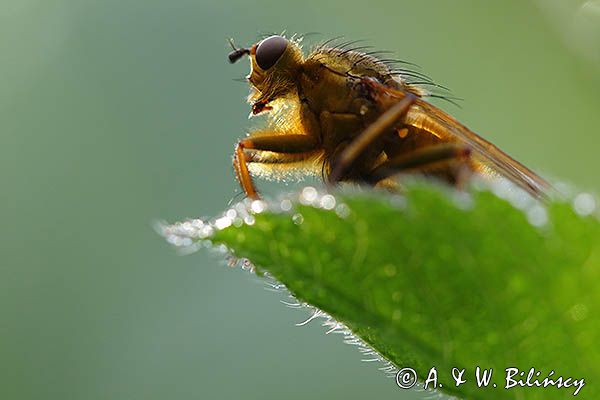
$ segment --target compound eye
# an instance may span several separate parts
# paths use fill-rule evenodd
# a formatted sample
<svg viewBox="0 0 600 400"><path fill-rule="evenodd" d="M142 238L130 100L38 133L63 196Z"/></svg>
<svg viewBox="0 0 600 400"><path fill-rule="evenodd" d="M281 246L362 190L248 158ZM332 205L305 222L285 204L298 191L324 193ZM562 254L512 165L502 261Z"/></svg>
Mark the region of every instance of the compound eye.
<svg viewBox="0 0 600 400"><path fill-rule="evenodd" d="M287 39L280 36L271 36L260 42L256 50L255 57L258 66L263 70L267 70L273 66L277 62L284 52L288 43Z"/></svg>

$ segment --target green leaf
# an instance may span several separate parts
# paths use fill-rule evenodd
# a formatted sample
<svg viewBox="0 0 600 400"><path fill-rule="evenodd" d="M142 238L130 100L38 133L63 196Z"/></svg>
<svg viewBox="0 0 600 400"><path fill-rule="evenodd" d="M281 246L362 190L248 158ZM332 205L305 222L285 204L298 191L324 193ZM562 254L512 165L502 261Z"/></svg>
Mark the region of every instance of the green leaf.
<svg viewBox="0 0 600 400"><path fill-rule="evenodd" d="M531 367L541 374L532 376L540 382L552 371L551 379L570 378L586 382L578 398L600 398L600 326L598 316L600 301L600 223L596 217L578 215L568 203L555 202L546 207L525 202L526 212L487 191L474 192L466 202L453 194L432 186L413 186L402 198L378 195L315 196L314 189L305 189L304 205L295 202L290 212L262 210L264 203L252 203L257 213L246 217L247 224L217 221L221 229L205 232L215 244L225 244L236 256L250 259L259 273L266 271L285 285L295 297L324 311L343 324L398 368L410 367L416 370L422 385L432 367L436 368L442 392L470 399L550 399L571 397L578 387L514 387L506 390L506 368L516 367L526 375L513 377L525 381ZM475 368L494 369L490 388L476 387ZM453 367L467 370L462 377L468 381L457 388L451 374ZM166 235L182 232L172 227ZM187 235L197 241L198 235Z"/></svg>

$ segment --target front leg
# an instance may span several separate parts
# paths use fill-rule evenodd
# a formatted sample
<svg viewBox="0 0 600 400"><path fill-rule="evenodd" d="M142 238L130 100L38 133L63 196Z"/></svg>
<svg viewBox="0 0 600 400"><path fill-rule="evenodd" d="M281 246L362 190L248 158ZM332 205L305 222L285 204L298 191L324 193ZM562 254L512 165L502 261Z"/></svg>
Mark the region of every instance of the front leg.
<svg viewBox="0 0 600 400"><path fill-rule="evenodd" d="M247 196L252 199L259 199L260 197L255 187L248 169L248 163L250 160L245 151L246 150L267 151L275 153L281 153L280 162L286 162L286 155L294 155L299 156L306 154L307 156L319 148L319 141L312 136L300 134L268 134L260 132L260 134L251 136L247 138L240 140L236 146L233 161L234 170L242 188ZM288 157L297 161L298 157Z"/></svg>

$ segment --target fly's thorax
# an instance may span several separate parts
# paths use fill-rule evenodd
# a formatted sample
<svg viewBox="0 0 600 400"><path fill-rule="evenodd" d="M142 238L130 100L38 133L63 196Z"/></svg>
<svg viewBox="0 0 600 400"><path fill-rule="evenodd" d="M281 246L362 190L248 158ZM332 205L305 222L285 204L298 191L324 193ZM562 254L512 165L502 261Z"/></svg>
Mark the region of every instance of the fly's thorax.
<svg viewBox="0 0 600 400"><path fill-rule="evenodd" d="M362 133L365 129L381 115L381 111L365 89L362 83L362 78L341 74L315 62L308 61L304 66L298 84L298 94L303 106L303 121L304 129L313 132L318 131L326 162L331 163L346 146ZM368 170L373 164L381 152L381 147L380 143L375 143L365 154L357 170L353 171L350 175L363 173L362 169ZM317 121L316 124L308 124L304 121ZM313 129L313 125L318 125L318 129Z"/></svg>
<svg viewBox="0 0 600 400"><path fill-rule="evenodd" d="M373 112L375 107L373 103L364 93L361 89L360 78L342 74L331 70L321 63L307 61L303 66L298 82L298 93L300 100L308 104L308 107L317 115L326 112L337 114L353 114L359 117L365 117Z"/></svg>

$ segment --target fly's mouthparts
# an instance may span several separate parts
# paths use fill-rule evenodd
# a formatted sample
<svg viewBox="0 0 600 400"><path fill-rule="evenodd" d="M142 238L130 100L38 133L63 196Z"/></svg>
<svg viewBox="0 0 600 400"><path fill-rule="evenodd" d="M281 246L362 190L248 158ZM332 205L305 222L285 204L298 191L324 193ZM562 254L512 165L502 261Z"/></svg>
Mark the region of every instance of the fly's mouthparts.
<svg viewBox="0 0 600 400"><path fill-rule="evenodd" d="M272 106L268 106L268 101L258 101L252 105L252 115L256 115L264 111L267 111L272 110Z"/></svg>

